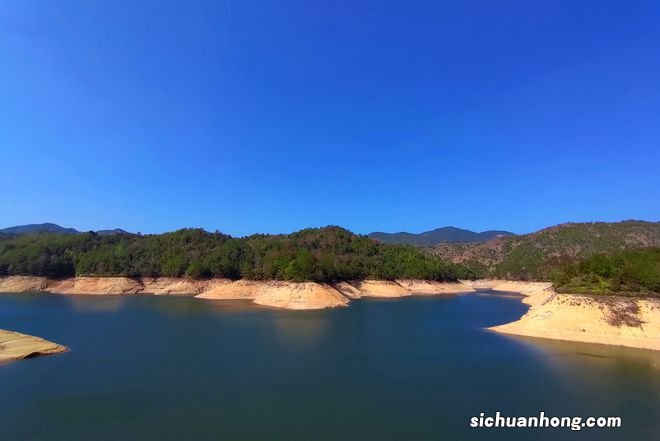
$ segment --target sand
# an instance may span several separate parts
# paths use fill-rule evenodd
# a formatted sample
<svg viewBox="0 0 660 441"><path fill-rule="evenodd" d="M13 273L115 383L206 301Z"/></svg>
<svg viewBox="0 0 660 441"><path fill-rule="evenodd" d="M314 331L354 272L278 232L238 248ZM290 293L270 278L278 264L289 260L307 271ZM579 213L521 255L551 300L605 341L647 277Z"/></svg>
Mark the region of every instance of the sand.
<svg viewBox="0 0 660 441"><path fill-rule="evenodd" d="M296 283L290 282L270 282L266 288L261 291L254 301L256 304L274 307L298 310L311 309L321 309L345 306L349 303L349 299L344 296L331 285L309 282Z"/></svg>
<svg viewBox="0 0 660 441"><path fill-rule="evenodd" d="M197 280L185 278L163 277L155 278L141 278L140 280L143 286L140 292L158 295L195 295L215 289L230 284L232 280L226 279L219 279Z"/></svg>
<svg viewBox="0 0 660 441"><path fill-rule="evenodd" d="M338 282L333 285L334 288L347 298L352 299L357 299L362 298L362 294L359 289L347 282L341 281L343 282Z"/></svg>
<svg viewBox="0 0 660 441"><path fill-rule="evenodd" d="M362 281L354 282L353 286L359 290L361 294L361 297L384 297L384 298L409 296L413 294L401 285L393 281L379 280L366 280Z"/></svg>
<svg viewBox="0 0 660 441"><path fill-rule="evenodd" d="M76 277L57 281L49 281L46 290L50 292L56 292L61 294L80 295L78 294L92 295L115 294L136 294L141 291L142 285L139 280L125 277Z"/></svg>
<svg viewBox="0 0 660 441"><path fill-rule="evenodd" d="M194 295L231 283L229 279L220 279L198 280L184 278L162 277L151 278L147 277L132 278L126 277L97 277L85 276L62 279L49 279L45 277L27 276L9 276L0 278L0 292L30 292L43 291L61 294L80 295L105 295L110 294L115 295L147 293L161 295L171 294L184 295Z"/></svg>
<svg viewBox="0 0 660 441"><path fill-rule="evenodd" d="M36 356L53 354L66 351L66 347L51 342L40 338L27 335L16 332L8 331L0 329L0 362L12 361Z"/></svg>
<svg viewBox="0 0 660 441"><path fill-rule="evenodd" d="M414 294L430 295L447 294L455 294L473 292L474 288L469 283L459 282L453 283L413 279L405 279L401 280L396 280L396 282L407 290Z"/></svg>
<svg viewBox="0 0 660 441"><path fill-rule="evenodd" d="M265 286L266 282L245 280L238 280L225 284L223 284L209 290L196 295L197 298L219 300L235 300L239 299L246 300L253 300L257 298L260 292Z"/></svg>
<svg viewBox="0 0 660 441"><path fill-rule="evenodd" d="M527 296L522 300L531 307L518 321L490 328L491 330L502 333L541 338L603 344L655 350L660 350L660 299L645 298L641 299L606 296L596 296L556 293L550 283L528 282L509 282L495 281L488 287L500 291L515 291Z"/></svg>
<svg viewBox="0 0 660 441"><path fill-rule="evenodd" d="M192 295L201 299L224 300L251 300L255 303L268 306L291 309L318 309L345 306L352 300L364 297L401 297L413 295L426 295L453 294L474 291L469 283L448 283L420 280L400 280L396 281L372 280L327 284L308 282L293 282L214 279L202 280L183 278L160 277L156 278L100 277L83 276L64 279L50 279L43 277L9 276L0 278L0 292L20 292L43 291L60 294L77 295L129 295L147 293L159 295Z"/></svg>
<svg viewBox="0 0 660 441"><path fill-rule="evenodd" d="M0 292L32 292L41 291L47 288L49 282L47 278L34 276L6 276L4 277L0 277Z"/></svg>

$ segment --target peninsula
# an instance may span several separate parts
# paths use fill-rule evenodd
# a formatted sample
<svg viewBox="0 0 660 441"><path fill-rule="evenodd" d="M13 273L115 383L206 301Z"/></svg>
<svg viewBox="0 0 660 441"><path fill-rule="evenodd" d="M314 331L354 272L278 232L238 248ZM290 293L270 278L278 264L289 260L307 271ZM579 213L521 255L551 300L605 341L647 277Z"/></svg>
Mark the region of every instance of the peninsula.
<svg viewBox="0 0 660 441"><path fill-rule="evenodd" d="M67 348L58 344L39 338L15 332L0 329L0 363L43 355L48 355L63 352L67 350Z"/></svg>
<svg viewBox="0 0 660 441"><path fill-rule="evenodd" d="M519 292L524 296L522 301L531 307L518 321L488 328L500 333L530 337L612 345L654 350L660 350L660 298L648 297L638 298L622 296L602 296L583 294L557 293L552 283L496 280L475 281L472 286L507 292Z"/></svg>

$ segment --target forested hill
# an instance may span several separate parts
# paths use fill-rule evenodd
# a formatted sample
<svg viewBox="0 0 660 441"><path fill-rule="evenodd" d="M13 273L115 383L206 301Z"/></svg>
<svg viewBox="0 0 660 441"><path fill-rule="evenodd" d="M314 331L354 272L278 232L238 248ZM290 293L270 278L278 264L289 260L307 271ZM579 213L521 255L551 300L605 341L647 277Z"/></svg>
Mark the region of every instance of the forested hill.
<svg viewBox="0 0 660 441"><path fill-rule="evenodd" d="M622 250L637 250L660 246L660 222L625 221L614 223L570 223L548 228L531 234L502 238L479 244L445 244L434 247L434 252L445 259L466 265L482 277L492 277L529 280L548 280L562 265L570 265L599 253L612 253Z"/></svg>
<svg viewBox="0 0 660 441"><path fill-rule="evenodd" d="M452 242L481 242L490 240L501 237L512 236L513 233L506 231L492 230L481 232L476 232L464 229L448 226L417 234L405 232L394 233L374 232L367 235L371 238L383 243L396 244L403 244L419 246L433 246L441 243Z"/></svg>
<svg viewBox="0 0 660 441"><path fill-rule="evenodd" d="M617 223L564 224L527 235L500 238L482 243L441 244L429 250L407 245L384 244L335 226L300 231L289 235L257 235L241 238L195 229L185 229L169 233L154 235L79 233L56 233L0 234L0 275L36 275L52 277L67 277L76 275L146 277L168 276L200 278L219 277L235 279L311 281L326 282L344 280L409 278L452 281L457 279L490 277L523 280L552 280L559 289L567 292L660 294L660 223L629 221Z"/></svg>
<svg viewBox="0 0 660 441"><path fill-rule="evenodd" d="M459 266L451 264L427 251L408 246L379 244L364 236L354 234L340 227L327 227L316 229L307 229L288 235L255 235L244 238L235 238L219 233L210 233L200 229L186 229L158 235L104 235L91 232L78 234L39 233L20 235L0 235L0 275L40 275L52 277L66 277L76 275L115 276L186 276L196 278L216 277L258 279L331 281L338 280L413 278L450 281L471 276Z"/></svg>

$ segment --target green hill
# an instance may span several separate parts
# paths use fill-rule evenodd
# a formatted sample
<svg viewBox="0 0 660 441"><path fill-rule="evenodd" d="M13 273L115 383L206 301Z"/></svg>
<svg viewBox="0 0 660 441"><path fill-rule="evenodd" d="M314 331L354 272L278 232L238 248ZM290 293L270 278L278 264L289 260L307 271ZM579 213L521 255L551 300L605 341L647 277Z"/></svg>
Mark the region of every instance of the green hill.
<svg viewBox="0 0 660 441"><path fill-rule="evenodd" d="M660 295L660 248L655 247L637 250L627 250L595 254L578 262L562 265L553 272L552 279L556 288L560 292L599 294L654 295Z"/></svg>
<svg viewBox="0 0 660 441"><path fill-rule="evenodd" d="M384 279L415 278L452 281L467 276L459 266L451 264L425 250L409 246L381 244L338 227L327 227L316 229L307 229L288 235L255 235L244 238L235 238L219 233L210 233L200 229L186 229L158 235L139 235L83 233L79 234L58 234L48 233L0 236L0 275L39 275L53 277L66 277L76 275L119 276L186 276L195 278L220 277L265 280L273 279L301 281L305 280L324 281L376 278Z"/></svg>
<svg viewBox="0 0 660 441"><path fill-rule="evenodd" d="M443 244L432 248L436 254L455 263L463 264L482 277L491 277L526 280L549 280L554 271L563 265L575 263L598 253L611 253L622 250L634 250L643 248L660 246L660 222L625 221L616 223L570 223L548 228L531 234L502 238L478 244Z"/></svg>

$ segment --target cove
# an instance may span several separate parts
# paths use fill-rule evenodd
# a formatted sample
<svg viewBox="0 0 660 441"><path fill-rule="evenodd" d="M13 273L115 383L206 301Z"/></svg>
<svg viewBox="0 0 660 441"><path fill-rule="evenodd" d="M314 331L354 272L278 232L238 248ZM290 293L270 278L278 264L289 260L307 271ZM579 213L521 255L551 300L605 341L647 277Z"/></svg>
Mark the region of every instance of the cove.
<svg viewBox="0 0 660 441"><path fill-rule="evenodd" d="M465 295L358 300L346 308L302 312L270 309L239 301L203 301L187 297L162 297L146 295L90 297L47 294L6 294L0 296L0 327L46 338L70 347L69 352L0 366L0 438L16 440L207 440L387 440L556 439L567 435L575 439L654 439L660 417L660 362L658 352L507 336L483 329L516 320L528 309L514 293L504 295L487 290ZM469 427L470 417L498 412L512 416L534 415L541 411L555 416L622 416L622 429L587 429L575 433L567 429L476 429Z"/></svg>

